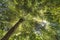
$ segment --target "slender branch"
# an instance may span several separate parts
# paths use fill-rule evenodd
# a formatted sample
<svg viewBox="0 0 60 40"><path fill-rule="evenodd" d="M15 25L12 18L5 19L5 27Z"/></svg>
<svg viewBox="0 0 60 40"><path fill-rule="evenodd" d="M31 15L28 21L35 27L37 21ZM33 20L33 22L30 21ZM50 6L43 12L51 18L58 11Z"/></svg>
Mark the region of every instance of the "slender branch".
<svg viewBox="0 0 60 40"><path fill-rule="evenodd" d="M17 28L19 24L23 22L25 20L22 18L20 19L19 20L12 28L11 28L1 40L8 40L9 38Z"/></svg>

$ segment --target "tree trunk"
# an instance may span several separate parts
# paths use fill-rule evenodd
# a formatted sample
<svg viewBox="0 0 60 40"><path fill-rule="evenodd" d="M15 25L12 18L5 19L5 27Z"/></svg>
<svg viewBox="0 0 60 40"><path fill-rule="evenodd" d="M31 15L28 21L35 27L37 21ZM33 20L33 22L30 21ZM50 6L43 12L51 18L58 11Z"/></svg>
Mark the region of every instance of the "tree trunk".
<svg viewBox="0 0 60 40"><path fill-rule="evenodd" d="M24 19L22 18L11 28L1 40L8 40L9 38L13 33L16 28L17 30L18 25L24 21Z"/></svg>

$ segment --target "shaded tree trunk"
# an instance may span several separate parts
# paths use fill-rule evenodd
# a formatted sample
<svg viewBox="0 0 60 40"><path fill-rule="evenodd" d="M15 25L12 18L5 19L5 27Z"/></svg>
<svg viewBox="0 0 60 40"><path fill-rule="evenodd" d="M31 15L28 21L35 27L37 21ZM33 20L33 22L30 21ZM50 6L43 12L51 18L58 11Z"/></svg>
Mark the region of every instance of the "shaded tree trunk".
<svg viewBox="0 0 60 40"><path fill-rule="evenodd" d="M1 40L8 40L11 35L12 35L15 30L16 28L17 30L18 25L24 21L24 19L22 18L20 19L19 20L10 30L9 30Z"/></svg>

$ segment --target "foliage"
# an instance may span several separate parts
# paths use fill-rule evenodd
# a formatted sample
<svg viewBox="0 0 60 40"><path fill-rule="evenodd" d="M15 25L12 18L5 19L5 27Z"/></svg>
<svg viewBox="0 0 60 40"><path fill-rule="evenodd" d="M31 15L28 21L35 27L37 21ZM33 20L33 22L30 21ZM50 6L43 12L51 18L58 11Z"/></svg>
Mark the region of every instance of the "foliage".
<svg viewBox="0 0 60 40"><path fill-rule="evenodd" d="M60 17L59 19L60 15L60 0L7 0L3 1L5 0L0 0L0 36L1 34L0 39L6 34L6 32L11 28L13 27L11 26L15 26L14 25L18 20L19 19L22 17L26 20L20 25L19 26L15 31L13 35L12 33L12 36L8 39L11 40L60 40L60 31L59 33L60 29L60 24L59 26L60 22Z"/></svg>

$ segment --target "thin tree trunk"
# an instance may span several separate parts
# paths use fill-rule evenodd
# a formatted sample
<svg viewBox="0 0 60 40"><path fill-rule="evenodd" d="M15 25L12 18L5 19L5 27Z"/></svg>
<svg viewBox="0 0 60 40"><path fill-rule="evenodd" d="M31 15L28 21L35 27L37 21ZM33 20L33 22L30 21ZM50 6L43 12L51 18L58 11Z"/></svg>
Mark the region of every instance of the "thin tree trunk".
<svg viewBox="0 0 60 40"><path fill-rule="evenodd" d="M22 18L11 28L1 40L8 40L9 38L13 33L16 28L17 30L18 25L24 21L24 19Z"/></svg>

